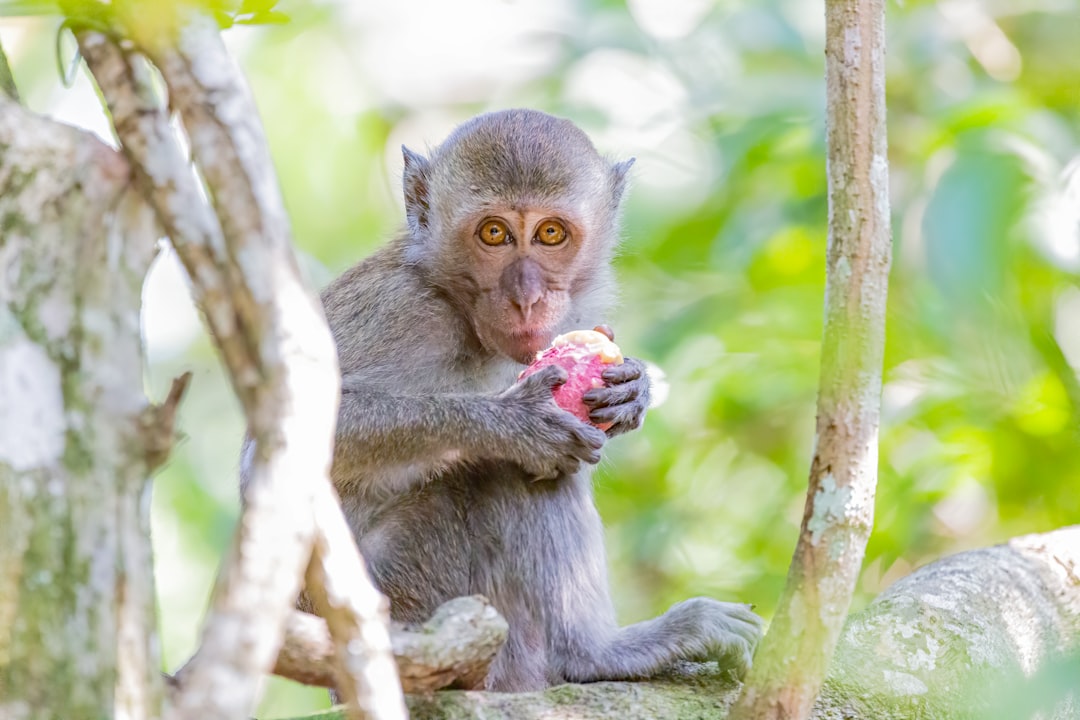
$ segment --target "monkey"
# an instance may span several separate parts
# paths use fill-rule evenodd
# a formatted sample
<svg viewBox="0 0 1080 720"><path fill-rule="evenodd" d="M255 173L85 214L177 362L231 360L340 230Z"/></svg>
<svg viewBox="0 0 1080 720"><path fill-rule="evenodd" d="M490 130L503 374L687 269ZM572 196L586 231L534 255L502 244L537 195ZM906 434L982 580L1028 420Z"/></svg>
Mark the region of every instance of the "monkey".
<svg viewBox="0 0 1080 720"><path fill-rule="evenodd" d="M459 126L426 157L403 146L405 226L399 235L333 281L322 293L323 307L338 349L342 388L331 476L352 531L378 588L389 598L392 619L407 623L424 622L438 605L459 595L484 594L509 623L508 639L494 659L483 686L492 691L528 691L563 683L647 678L681 660L719 659L739 675L748 670L763 622L747 605L698 597L677 604L658 618L619 628L609 593L602 523L593 500L591 474L608 439L640 428L650 396L645 364L633 357L604 371L605 385L584 395L594 423L612 423L606 433L555 406L551 390L566 380L565 370L551 366L516 383L519 372L560 332L602 324L614 294L613 258L619 238L620 207L632 161L612 162L599 154L585 133L570 121L520 108L481 115Z"/></svg>

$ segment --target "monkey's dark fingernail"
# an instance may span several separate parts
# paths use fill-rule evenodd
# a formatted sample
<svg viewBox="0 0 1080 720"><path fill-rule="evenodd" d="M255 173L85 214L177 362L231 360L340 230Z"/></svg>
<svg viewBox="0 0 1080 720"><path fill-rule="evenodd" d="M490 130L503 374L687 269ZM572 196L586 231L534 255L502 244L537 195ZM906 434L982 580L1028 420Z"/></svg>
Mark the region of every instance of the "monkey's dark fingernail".
<svg viewBox="0 0 1080 720"><path fill-rule="evenodd" d="M609 326L605 324L594 326L593 330L602 334L606 336L610 340L614 341L615 338L613 330Z"/></svg>

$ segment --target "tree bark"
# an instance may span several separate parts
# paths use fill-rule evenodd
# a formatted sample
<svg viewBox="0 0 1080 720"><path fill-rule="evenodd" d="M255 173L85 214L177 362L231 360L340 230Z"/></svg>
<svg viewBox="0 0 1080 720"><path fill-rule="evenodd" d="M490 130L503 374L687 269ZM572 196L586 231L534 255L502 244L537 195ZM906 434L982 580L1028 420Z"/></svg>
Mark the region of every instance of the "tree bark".
<svg viewBox="0 0 1080 720"><path fill-rule="evenodd" d="M474 687L483 680L496 653L505 640L508 629L507 623L487 600L479 595L453 599L439 608L428 621L417 627L394 625L391 635L394 656L404 691L414 693L429 692L451 686ZM338 682L333 665L334 646L325 621L313 615L297 611L290 616L282 649L277 658L274 673L306 684L332 687Z"/></svg>
<svg viewBox="0 0 1080 720"><path fill-rule="evenodd" d="M1032 679L1068 662L1080 671L1080 583L1080 525L1045 534L1019 537L1004 545L958 554L931 564L898 581L879 596L868 610L849 619L829 675L828 691L819 706L850 708L858 717L890 719L923 718L1029 718L1039 708L1046 717L1078 717L1080 674L1073 674L1067 687L1074 691L1074 698L1063 697L1063 687L1050 688L1039 697L1032 695ZM1042 709L1028 703L1046 702Z"/></svg>
<svg viewBox="0 0 1080 720"><path fill-rule="evenodd" d="M821 686L848 611L872 526L876 479L886 297L891 254L884 93L884 0L826 0L826 63L829 218L824 325L815 448L801 530L784 591L732 717L742 720L794 719L807 717Z"/></svg>
<svg viewBox="0 0 1080 720"><path fill-rule="evenodd" d="M326 616L336 652L337 686L352 710L351 718L404 718L405 710L390 648L386 600L373 588L328 480L339 380L333 343L317 299L303 286L293 252L289 228L255 106L212 21L196 15L147 24L136 3L114 4L129 33L160 69L173 107L181 116L214 211L202 200L194 173L180 152L164 112L149 86L142 56L124 51L99 32L79 31L80 46L108 104L123 149L135 166L138 183L176 246L245 412L253 444L244 485L244 507L234 542L221 571L196 654L177 675L171 710L174 718L231 718L250 712L261 676L271 670L305 570L318 609Z"/></svg>
<svg viewBox="0 0 1080 720"><path fill-rule="evenodd" d="M142 284L158 233L151 213L129 186L129 167L121 156L90 135L33 115L0 95L0 561L0 717L5 719L102 717L159 718L163 693L157 648L149 530L148 473L157 456L147 451L147 431L159 451L158 417L142 393L142 356L139 317Z"/></svg>
<svg viewBox="0 0 1080 720"><path fill-rule="evenodd" d="M1036 717L1060 720L1080 718L1080 577L1080 525L1045 534L1020 537L1004 545L957 554L929 565L893 585L868 607L848 620L840 639L835 660L810 716L816 720L1017 720ZM694 720L726 717L739 692L739 685L712 663L684 665L665 678L637 683L602 683L560 686L538 693L510 694L450 691L407 698L412 720L452 720L481 717L487 720L537 720L568 716L580 720ZM326 720L339 716L328 712Z"/></svg>

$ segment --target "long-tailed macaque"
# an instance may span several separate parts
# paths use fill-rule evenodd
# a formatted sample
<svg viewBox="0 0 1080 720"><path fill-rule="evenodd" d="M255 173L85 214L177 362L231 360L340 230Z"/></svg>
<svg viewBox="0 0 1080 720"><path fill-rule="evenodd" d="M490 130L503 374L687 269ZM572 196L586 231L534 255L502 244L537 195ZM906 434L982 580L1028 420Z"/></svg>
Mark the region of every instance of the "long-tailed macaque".
<svg viewBox="0 0 1080 720"><path fill-rule="evenodd" d="M519 371L558 333L600 324L614 292L611 262L618 238L619 208L631 162L611 163L597 153L587 136L570 122L535 111L513 110L482 115L460 126L428 158L404 148L404 186L407 226L401 235L333 282L321 296L339 351L343 385L332 477L353 531L378 587L389 597L393 619L409 622L426 620L436 606L456 596L485 594L509 622L509 636L485 679L488 690L524 691L559 683L646 677L681 659L719 658L738 672L746 671L761 630L761 620L744 604L696 598L675 605L659 618L619 628L609 594L602 526L593 500L590 476L607 438L636 429L643 422L650 384L642 362L632 359L605 372L606 386L585 394L595 423L613 423L606 433L555 406L551 389L565 380L565 371L553 366L515 383Z"/></svg>

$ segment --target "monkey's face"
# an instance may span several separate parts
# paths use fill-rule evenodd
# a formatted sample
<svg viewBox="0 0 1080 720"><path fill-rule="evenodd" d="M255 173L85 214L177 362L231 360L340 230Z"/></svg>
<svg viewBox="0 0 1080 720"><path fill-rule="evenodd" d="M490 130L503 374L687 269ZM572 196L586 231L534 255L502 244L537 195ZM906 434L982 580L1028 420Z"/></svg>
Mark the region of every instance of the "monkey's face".
<svg viewBox="0 0 1080 720"><path fill-rule="evenodd" d="M474 328L483 345L521 363L531 362L537 352L547 347L567 319L579 278L589 274L587 265L588 227L567 208L507 205L486 208L461 226L458 237L467 250L467 263L475 289L472 312Z"/></svg>
<svg viewBox="0 0 1080 720"><path fill-rule="evenodd" d="M586 135L570 122L532 110L510 110L482 115L458 127L429 159L405 149L403 181L408 229L407 261L425 274L467 318L484 347L525 364L560 332L589 319L599 323L599 310L607 304L610 260L616 240L618 209L631 161L612 164L598 154Z"/></svg>

